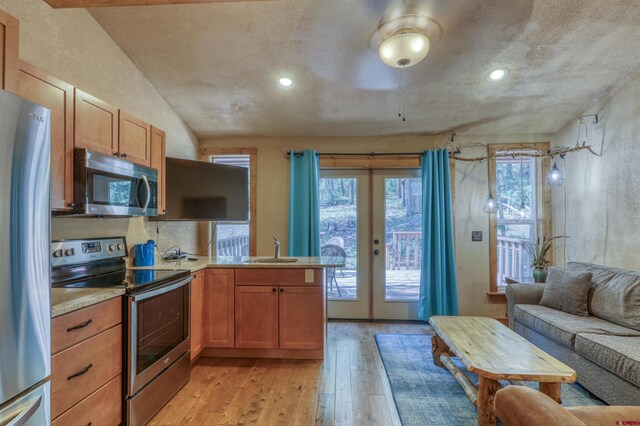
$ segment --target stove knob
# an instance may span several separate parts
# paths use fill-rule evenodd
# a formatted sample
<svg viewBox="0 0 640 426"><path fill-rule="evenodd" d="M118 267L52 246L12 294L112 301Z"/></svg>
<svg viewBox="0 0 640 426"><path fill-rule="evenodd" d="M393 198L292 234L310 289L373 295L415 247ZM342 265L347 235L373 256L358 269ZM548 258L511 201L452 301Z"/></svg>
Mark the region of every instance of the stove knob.
<svg viewBox="0 0 640 426"><path fill-rule="evenodd" d="M53 257L58 258L62 257L63 255L63 250L59 249L60 250L55 250L53 253Z"/></svg>
<svg viewBox="0 0 640 426"><path fill-rule="evenodd" d="M120 251L124 250L124 245L122 244L117 244L117 249Z"/></svg>
<svg viewBox="0 0 640 426"><path fill-rule="evenodd" d="M64 253L65 256L73 256L75 255L75 251L72 247L71 249L67 249Z"/></svg>
<svg viewBox="0 0 640 426"><path fill-rule="evenodd" d="M109 251L110 252L115 250L115 245L113 244L109 244L107 247L107 251Z"/></svg>

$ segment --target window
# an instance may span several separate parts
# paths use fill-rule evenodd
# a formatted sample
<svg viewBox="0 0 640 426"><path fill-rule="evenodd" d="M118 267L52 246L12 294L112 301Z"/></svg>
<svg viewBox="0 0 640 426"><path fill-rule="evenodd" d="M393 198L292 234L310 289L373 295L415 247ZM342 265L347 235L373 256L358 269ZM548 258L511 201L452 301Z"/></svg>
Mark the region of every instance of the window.
<svg viewBox="0 0 640 426"><path fill-rule="evenodd" d="M218 222L216 226L215 243L212 251L215 256L256 256L256 250L255 238L256 232L256 148L248 148L231 149L227 148L204 148L202 152L203 160L219 164L229 165L248 168L250 177L249 182L249 220L238 222ZM209 242L209 229L204 224L200 230L200 242L201 252L205 252L205 247Z"/></svg>
<svg viewBox="0 0 640 426"><path fill-rule="evenodd" d="M505 277L517 280L530 278L532 273L529 256L525 248L526 244L536 241L538 237L550 233L550 219L549 192L542 179L549 167L549 160L526 156L491 158L489 166L491 191L495 194L498 205L498 212L491 216L490 236L491 292L501 291L505 285ZM529 152L546 151L550 148L546 142L541 144L497 145L490 145L489 154L498 154L507 150L526 154Z"/></svg>

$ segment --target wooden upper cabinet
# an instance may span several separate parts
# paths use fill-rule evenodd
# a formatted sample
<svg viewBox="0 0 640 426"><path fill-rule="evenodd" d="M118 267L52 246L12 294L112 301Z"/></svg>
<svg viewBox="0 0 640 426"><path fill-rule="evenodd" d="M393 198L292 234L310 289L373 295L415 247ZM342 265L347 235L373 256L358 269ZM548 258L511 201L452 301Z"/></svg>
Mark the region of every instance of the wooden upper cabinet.
<svg viewBox="0 0 640 426"><path fill-rule="evenodd" d="M165 172L166 168L166 132L151 126L151 167L157 169L158 173L158 204L158 215L162 215L166 213L166 176Z"/></svg>
<svg viewBox="0 0 640 426"><path fill-rule="evenodd" d="M107 155L115 155L118 151L118 109L76 88L75 91L75 104L74 117L75 135L74 146L77 148L85 148L100 152Z"/></svg>
<svg viewBox="0 0 640 426"><path fill-rule="evenodd" d="M206 269L205 281L204 324L204 341L205 347L220 348L234 348L234 300L235 296L234 289L234 269L215 269Z"/></svg>
<svg viewBox="0 0 640 426"><path fill-rule="evenodd" d="M141 165L147 166L151 166L151 126L147 123L121 110L119 112L119 142L118 151L120 157Z"/></svg>
<svg viewBox="0 0 640 426"><path fill-rule="evenodd" d="M259 286L235 286L235 348L260 348L267 349L278 348L278 296L277 287Z"/></svg>
<svg viewBox="0 0 640 426"><path fill-rule="evenodd" d="M279 349L323 349L324 318L323 287L319 286L307 287L294 286L290 287L279 287Z"/></svg>
<svg viewBox="0 0 640 426"><path fill-rule="evenodd" d="M73 86L47 74L22 60L19 67L18 95L47 108L51 110L51 210L70 210L73 199L73 164L74 160L73 151Z"/></svg>
<svg viewBox="0 0 640 426"><path fill-rule="evenodd" d="M0 11L0 57L2 62L0 65L0 88L18 94L19 67L19 22L17 19L3 11Z"/></svg>
<svg viewBox="0 0 640 426"><path fill-rule="evenodd" d="M190 316L191 330L190 336L191 344L191 360L195 359L203 349L204 340L203 329L204 321L203 314L205 294L205 271L198 271L193 275L194 279L191 284L191 312Z"/></svg>

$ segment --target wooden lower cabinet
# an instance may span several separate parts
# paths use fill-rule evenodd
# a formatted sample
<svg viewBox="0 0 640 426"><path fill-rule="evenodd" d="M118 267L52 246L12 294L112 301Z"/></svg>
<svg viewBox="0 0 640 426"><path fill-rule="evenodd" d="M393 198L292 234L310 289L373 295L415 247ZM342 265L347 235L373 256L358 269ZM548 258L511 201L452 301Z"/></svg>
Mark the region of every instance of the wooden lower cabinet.
<svg viewBox="0 0 640 426"><path fill-rule="evenodd" d="M244 348L274 349L278 347L278 289L274 286L236 286L235 291L235 348Z"/></svg>
<svg viewBox="0 0 640 426"><path fill-rule="evenodd" d="M310 287L293 286L279 288L279 349L321 349L323 345L324 319L323 287Z"/></svg>
<svg viewBox="0 0 640 426"><path fill-rule="evenodd" d="M112 426L120 424L122 420L122 376L118 375L75 406L57 418L52 423L53 426Z"/></svg>
<svg viewBox="0 0 640 426"><path fill-rule="evenodd" d="M206 270L205 276L204 309L203 321L204 343L205 347L212 348L233 348L235 343L234 328L235 328L234 317L234 301L235 297L234 288L234 269L222 269L212 268Z"/></svg>
<svg viewBox="0 0 640 426"><path fill-rule="evenodd" d="M205 271L199 271L192 275L194 278L191 284L191 308L190 317L191 331L190 335L191 343L191 359L192 361L196 359L204 347L203 322L203 317L205 297Z"/></svg>
<svg viewBox="0 0 640 426"><path fill-rule="evenodd" d="M118 425L122 419L122 382L123 358L122 298L119 297L57 317L52 320L51 408L52 425Z"/></svg>

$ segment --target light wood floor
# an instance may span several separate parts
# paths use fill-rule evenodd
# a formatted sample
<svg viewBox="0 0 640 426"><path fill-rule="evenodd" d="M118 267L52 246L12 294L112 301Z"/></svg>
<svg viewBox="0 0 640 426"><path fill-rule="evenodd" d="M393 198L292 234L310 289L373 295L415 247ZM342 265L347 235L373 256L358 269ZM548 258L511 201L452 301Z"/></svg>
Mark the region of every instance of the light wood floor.
<svg viewBox="0 0 640 426"><path fill-rule="evenodd" d="M373 337L377 333L432 334L429 325L415 324L398 324L330 322L329 327L327 354L324 361L200 358L193 367L190 381L163 409L152 421L151 425L384 425L400 425L384 368Z"/></svg>

